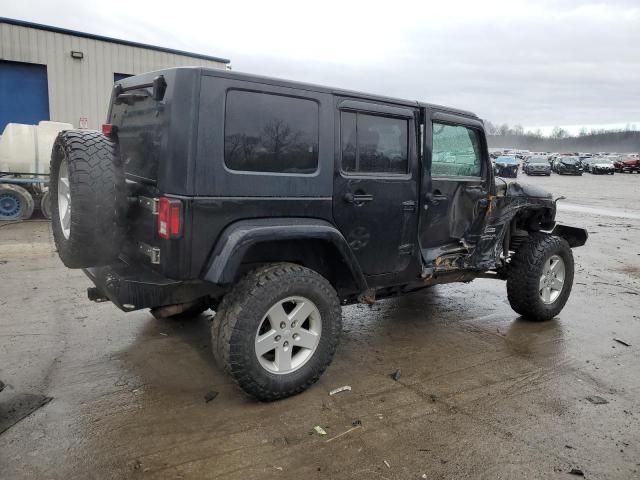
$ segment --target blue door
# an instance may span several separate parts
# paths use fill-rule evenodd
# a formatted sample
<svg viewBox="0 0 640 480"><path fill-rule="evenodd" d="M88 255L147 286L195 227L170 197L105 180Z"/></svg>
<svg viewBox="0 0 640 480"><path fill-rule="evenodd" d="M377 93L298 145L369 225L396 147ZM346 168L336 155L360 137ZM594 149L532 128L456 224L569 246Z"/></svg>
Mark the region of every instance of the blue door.
<svg viewBox="0 0 640 480"><path fill-rule="evenodd" d="M49 105L48 92L47 69L44 65L4 61L0 61L0 135L4 129L7 123L37 124L41 120L49 120Z"/></svg>

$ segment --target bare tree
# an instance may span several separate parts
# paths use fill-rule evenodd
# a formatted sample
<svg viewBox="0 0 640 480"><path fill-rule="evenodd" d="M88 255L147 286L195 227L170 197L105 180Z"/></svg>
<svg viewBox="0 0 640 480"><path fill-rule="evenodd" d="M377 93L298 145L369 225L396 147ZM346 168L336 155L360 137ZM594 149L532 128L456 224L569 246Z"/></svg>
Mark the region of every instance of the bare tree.
<svg viewBox="0 0 640 480"><path fill-rule="evenodd" d="M553 128L553 129L550 136L554 139L563 139L569 137L569 135L567 131L560 127L557 126Z"/></svg>
<svg viewBox="0 0 640 480"><path fill-rule="evenodd" d="M235 158L236 156L240 156L245 159L250 158L254 152L259 139L258 138L249 136L243 133L242 134L238 133L238 134L227 135L225 138L225 154L230 158Z"/></svg>
<svg viewBox="0 0 640 480"><path fill-rule="evenodd" d="M498 135L502 135L503 136L508 135L510 132L509 124L505 123L498 128Z"/></svg>
<svg viewBox="0 0 640 480"><path fill-rule="evenodd" d="M293 131L290 125L281 119L273 119L264 126L262 136L263 143L268 150L274 154L275 158L278 158L280 154L298 143L300 138L300 131Z"/></svg>
<svg viewBox="0 0 640 480"><path fill-rule="evenodd" d="M495 135L499 132L498 131L497 127L490 121L485 119L483 121L486 133L489 135Z"/></svg>

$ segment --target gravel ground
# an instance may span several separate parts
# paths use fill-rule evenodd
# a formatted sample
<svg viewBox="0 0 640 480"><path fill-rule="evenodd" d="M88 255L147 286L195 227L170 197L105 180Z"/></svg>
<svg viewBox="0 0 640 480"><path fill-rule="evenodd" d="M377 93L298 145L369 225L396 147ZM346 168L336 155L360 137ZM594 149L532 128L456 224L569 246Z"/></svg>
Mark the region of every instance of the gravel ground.
<svg viewBox="0 0 640 480"><path fill-rule="evenodd" d="M34 221L0 227L0 379L7 385L0 394L0 414L10 415L7 409L37 403L35 411L0 434L0 479L139 478L223 478L228 479L301 478L385 479L440 478L573 478L572 468L593 479L640 479L640 175L591 176L578 177L533 177L518 180L541 185L568 198L560 203L559 220L589 229L589 244L576 250L576 275L573 294L561 316L547 323L531 323L518 318L507 303L504 284L489 280L442 286L401 298L344 308L344 335L333 364L315 386L301 395L268 405L246 397L215 365L210 354L209 327L213 311L190 321L157 321L146 311L124 314L108 303L94 304L85 299L88 281L81 272L65 269L54 252L48 222ZM349 384L353 390L328 397L330 389ZM312 431L315 425L324 427L326 437ZM397 368L402 372L397 381L389 377ZM210 392L219 392L212 401L204 400Z"/></svg>

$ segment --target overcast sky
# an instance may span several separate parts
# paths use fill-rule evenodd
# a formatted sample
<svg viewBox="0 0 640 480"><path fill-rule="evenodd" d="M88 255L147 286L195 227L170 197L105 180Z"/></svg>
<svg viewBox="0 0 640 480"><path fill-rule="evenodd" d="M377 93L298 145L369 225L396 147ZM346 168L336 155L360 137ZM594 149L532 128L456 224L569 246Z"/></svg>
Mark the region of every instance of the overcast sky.
<svg viewBox="0 0 640 480"><path fill-rule="evenodd" d="M546 133L556 124L577 132L580 127L618 127L633 124L640 130L640 0L560 0L520 1L516 0L426 1L404 2L396 0L356 2L326 0L318 2L264 0L253 2L234 0L199 2L188 0L111 1L73 0L0 0L0 15L172 48L230 58L234 70L323 84L465 108L495 123L521 124L528 129L542 128Z"/></svg>

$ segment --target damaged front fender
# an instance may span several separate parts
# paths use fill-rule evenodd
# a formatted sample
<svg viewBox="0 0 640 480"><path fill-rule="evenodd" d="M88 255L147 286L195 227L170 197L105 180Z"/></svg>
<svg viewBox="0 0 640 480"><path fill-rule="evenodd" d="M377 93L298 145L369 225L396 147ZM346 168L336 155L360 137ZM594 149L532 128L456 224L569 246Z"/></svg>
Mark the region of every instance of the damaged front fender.
<svg viewBox="0 0 640 480"><path fill-rule="evenodd" d="M559 236L567 241L571 248L579 247L585 245L588 238L588 233L586 229L559 224L556 224L552 230L549 233L553 235Z"/></svg>

